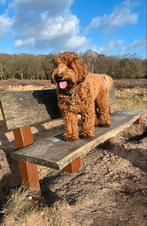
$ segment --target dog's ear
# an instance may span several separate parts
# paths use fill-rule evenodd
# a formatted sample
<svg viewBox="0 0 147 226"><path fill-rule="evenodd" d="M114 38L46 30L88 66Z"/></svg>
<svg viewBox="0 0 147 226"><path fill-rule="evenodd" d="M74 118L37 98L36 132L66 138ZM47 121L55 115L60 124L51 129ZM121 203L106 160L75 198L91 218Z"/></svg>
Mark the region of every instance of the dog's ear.
<svg viewBox="0 0 147 226"><path fill-rule="evenodd" d="M79 56L77 57L76 57L74 61L78 71L79 76L78 74L78 83L79 83L83 82L88 74L88 70L86 65L83 60L83 58L82 60Z"/></svg>
<svg viewBox="0 0 147 226"><path fill-rule="evenodd" d="M52 84L54 84L55 83L54 78L54 70L57 65L57 56L55 56L52 60L52 62L51 60L52 65L51 78L50 79Z"/></svg>
<svg viewBox="0 0 147 226"><path fill-rule="evenodd" d="M79 55L78 55L74 52L69 52L67 51L63 53L61 57L61 61L64 61L70 68L70 64L71 66L74 62L75 66L75 69L78 75L78 83L83 82L88 74L88 70L86 65L83 60L83 59L80 58ZM73 68L74 70L74 67Z"/></svg>

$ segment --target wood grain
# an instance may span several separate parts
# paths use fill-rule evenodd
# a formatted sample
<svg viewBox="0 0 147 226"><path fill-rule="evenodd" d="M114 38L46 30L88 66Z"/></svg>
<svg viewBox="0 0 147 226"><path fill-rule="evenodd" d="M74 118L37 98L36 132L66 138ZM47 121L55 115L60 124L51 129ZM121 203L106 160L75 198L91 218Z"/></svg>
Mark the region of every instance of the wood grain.
<svg viewBox="0 0 147 226"><path fill-rule="evenodd" d="M16 151L12 154L12 157L18 160L22 160L41 165L56 169L61 170L75 159L88 152L95 147L100 144L112 137L113 137L122 131L127 128L139 118L140 118L143 113L142 111L130 111L126 112L116 112L111 115L111 119L112 123L110 128L96 128L96 136L90 139L80 139L76 141L66 142L64 141L64 137L63 135L64 131L63 127L60 126L59 130L51 137L45 138L37 142L30 146L20 150Z"/></svg>
<svg viewBox="0 0 147 226"><path fill-rule="evenodd" d="M0 93L1 106L4 113L4 115L8 130L12 130L18 128L32 125L36 123L39 123L47 121L58 118L61 116L59 108L58 109L56 90L54 89L50 89L52 90L44 90L16 92L6 92Z"/></svg>

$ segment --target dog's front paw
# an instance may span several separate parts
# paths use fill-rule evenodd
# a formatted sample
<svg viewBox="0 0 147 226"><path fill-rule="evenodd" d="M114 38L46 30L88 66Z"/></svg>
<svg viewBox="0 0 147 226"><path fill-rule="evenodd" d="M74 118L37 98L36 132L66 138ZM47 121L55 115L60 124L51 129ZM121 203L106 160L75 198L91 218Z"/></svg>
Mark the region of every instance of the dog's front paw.
<svg viewBox="0 0 147 226"><path fill-rule="evenodd" d="M88 130L90 131L81 131L80 134L80 138L90 138L94 136L95 134L93 130Z"/></svg>
<svg viewBox="0 0 147 226"><path fill-rule="evenodd" d="M110 127L111 123L110 119L102 118L101 118L99 122L99 125L97 126L102 127Z"/></svg>
<svg viewBox="0 0 147 226"><path fill-rule="evenodd" d="M99 127L110 127L110 124L99 124Z"/></svg>
<svg viewBox="0 0 147 226"><path fill-rule="evenodd" d="M111 125L111 123L109 122L100 122L98 126L101 127L110 127Z"/></svg>
<svg viewBox="0 0 147 226"><path fill-rule="evenodd" d="M68 141L73 141L78 139L78 136L66 136L65 134L65 140Z"/></svg>

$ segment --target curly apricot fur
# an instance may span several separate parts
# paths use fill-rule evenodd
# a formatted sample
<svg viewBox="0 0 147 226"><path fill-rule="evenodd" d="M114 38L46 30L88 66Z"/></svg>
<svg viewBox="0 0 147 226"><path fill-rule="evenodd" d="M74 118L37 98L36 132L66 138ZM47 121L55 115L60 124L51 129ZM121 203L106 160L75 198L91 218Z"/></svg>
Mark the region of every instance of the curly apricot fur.
<svg viewBox="0 0 147 226"><path fill-rule="evenodd" d="M69 92L76 94L74 96L70 96L63 93L57 88L58 99L58 103L64 118L65 122L65 136L66 140L72 140L78 139L79 135L83 137L90 137L94 136L95 132L94 126L99 125L104 126L110 126L110 113L109 96L109 92L112 86L113 82L112 78L107 75L103 74L98 74L88 73L87 67L82 59L78 55L73 52L65 52L58 55L54 58L54 70L52 74L52 82L56 84L56 80L55 78L56 74L62 74L63 80L67 80L71 81L73 85ZM78 127L78 114L82 115L81 116L81 130L79 134Z"/></svg>

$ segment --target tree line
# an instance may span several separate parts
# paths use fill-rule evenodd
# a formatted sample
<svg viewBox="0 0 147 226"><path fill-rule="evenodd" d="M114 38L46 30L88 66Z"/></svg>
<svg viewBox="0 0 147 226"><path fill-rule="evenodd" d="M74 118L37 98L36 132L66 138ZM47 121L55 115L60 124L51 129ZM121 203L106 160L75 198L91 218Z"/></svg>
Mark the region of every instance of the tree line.
<svg viewBox="0 0 147 226"><path fill-rule="evenodd" d="M87 65L90 72L97 73L103 73L107 74L111 76L115 79L132 79L147 78L147 59L142 59L134 55L128 55L121 57L111 56L107 56L103 54L99 54L90 50L82 54L80 54L83 59ZM52 60L54 56L53 54L45 55L39 55L21 54L15 55L17 54L0 54L0 80L15 79L32 79L30 80L39 79L50 79L51 74L53 67Z"/></svg>

